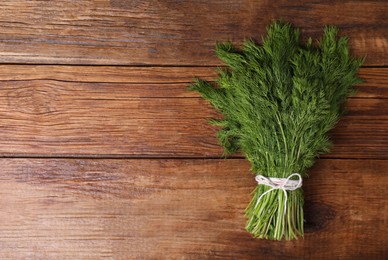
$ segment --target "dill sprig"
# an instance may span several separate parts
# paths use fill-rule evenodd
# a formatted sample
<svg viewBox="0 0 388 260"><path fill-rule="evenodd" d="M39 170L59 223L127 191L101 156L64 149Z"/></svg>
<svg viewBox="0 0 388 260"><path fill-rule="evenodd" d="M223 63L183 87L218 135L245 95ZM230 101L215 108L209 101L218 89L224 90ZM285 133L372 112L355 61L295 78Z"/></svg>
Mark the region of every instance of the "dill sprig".
<svg viewBox="0 0 388 260"><path fill-rule="evenodd" d="M236 49L231 42L216 44L216 55L229 67L220 69L215 86L208 82L198 79L190 88L197 91L223 114L223 119L209 122L220 127L217 134L220 143L224 148L226 155L241 151L251 163L251 172L270 177L285 178L296 172L306 177L306 170L313 165L315 158L320 154L328 152L331 144L327 134L335 125L344 110L344 103L347 97L355 93L354 86L362 81L357 77L357 72L364 60L351 57L349 53L348 39L344 37L337 38L338 30L332 26L325 27L323 37L314 45L311 38L305 44L301 44L299 30L292 28L290 24L275 21L267 29L267 35L260 46L251 40L245 42L241 50ZM284 210L285 196L283 190L275 190L267 194L257 203L258 197L270 188L259 184L253 192L253 198L246 210L247 222L246 229L256 237L276 240L296 238L303 235L303 194L301 189L287 192L288 196L286 214Z"/></svg>

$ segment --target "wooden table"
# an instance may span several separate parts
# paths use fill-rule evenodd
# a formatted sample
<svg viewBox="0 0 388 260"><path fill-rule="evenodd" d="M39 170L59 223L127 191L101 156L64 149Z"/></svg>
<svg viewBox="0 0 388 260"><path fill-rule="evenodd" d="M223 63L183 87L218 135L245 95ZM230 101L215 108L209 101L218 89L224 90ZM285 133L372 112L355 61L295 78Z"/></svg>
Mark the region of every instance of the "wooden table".
<svg viewBox="0 0 388 260"><path fill-rule="evenodd" d="M194 1L162 0L158 1L122 0L34 1L6 0L0 2L0 166L0 259L301 259L388 259L387 215L388 209L388 102L388 4L384 1L253 1ZM215 129L207 124L207 120L218 114L195 93L186 90L194 75L212 81L215 77L214 67L222 65L213 52L215 43L228 40L238 43L249 36L259 40L270 20L281 18L301 28L303 37L319 37L325 24L338 25L342 35L349 35L353 54L359 56L368 55L360 76L366 80L359 88L359 94L348 101L348 111L331 134L334 144L332 152L321 157L310 171L310 177L304 184L306 203L306 233L304 239L279 242L254 239L244 229L245 222L244 211L255 183L247 162L238 154L222 160L222 151L215 137Z"/></svg>

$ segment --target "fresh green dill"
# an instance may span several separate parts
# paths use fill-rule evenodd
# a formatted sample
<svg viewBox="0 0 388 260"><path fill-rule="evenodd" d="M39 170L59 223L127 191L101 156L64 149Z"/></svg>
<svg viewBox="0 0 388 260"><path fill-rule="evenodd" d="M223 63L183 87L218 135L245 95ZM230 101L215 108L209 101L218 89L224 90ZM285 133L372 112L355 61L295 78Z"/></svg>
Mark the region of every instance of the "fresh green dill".
<svg viewBox="0 0 388 260"><path fill-rule="evenodd" d="M314 45L310 37L306 44L301 44L299 30L292 28L290 24L274 21L267 29L267 35L260 46L250 40L245 42L241 50L237 49L230 43L216 44L216 54L229 67L220 69L215 85L199 79L189 88L198 92L223 114L223 120L211 120L211 123L220 127L217 134L220 143L224 148L226 155L241 151L250 162L252 172L266 176L284 178L295 172L306 176L306 170L313 165L315 159L318 155L329 151L330 143L327 132L333 128L343 112L346 98L355 92L354 85L361 83L356 73L364 60L351 57L349 52L348 39L344 37L337 38L337 28L330 26L326 27L322 38ZM284 213L285 196L283 190L275 190L263 197L255 208L258 197L270 187L258 185L254 191L252 200L246 209L247 223L246 229L256 237L276 240L296 238L303 235L303 190L288 191L287 212Z"/></svg>

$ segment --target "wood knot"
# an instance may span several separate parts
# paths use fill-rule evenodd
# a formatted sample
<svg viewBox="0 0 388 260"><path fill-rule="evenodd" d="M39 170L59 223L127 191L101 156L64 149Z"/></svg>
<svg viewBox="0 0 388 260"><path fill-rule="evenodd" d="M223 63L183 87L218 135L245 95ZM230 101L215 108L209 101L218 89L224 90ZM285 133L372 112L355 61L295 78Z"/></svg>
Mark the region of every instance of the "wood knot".
<svg viewBox="0 0 388 260"><path fill-rule="evenodd" d="M16 111L27 114L39 115L51 113L55 111L54 102L56 98L56 94L52 87L45 85L38 86L34 85L35 86L25 86L12 89L7 93L7 97L8 105L12 111Z"/></svg>

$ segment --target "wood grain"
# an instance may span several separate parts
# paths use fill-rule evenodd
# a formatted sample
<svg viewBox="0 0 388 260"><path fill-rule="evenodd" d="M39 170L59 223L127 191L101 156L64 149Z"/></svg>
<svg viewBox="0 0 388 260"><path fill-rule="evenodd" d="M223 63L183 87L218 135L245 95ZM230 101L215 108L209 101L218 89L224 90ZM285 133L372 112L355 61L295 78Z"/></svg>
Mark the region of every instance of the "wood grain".
<svg viewBox="0 0 388 260"><path fill-rule="evenodd" d="M166 67L112 66L81 66L73 65L69 66L63 65L20 65L9 64L5 65L0 65L0 81L18 81L47 80L82 83L122 83L133 84L137 83L146 84L161 83L159 84L174 83L189 83L193 81L194 77L199 77L205 80L214 80L216 73L216 67L176 67L178 66ZM388 70L382 69L375 73L380 75L383 82L386 74L388 74ZM364 72L373 71L376 69L368 68ZM371 77L372 83L375 77ZM182 92L189 93L183 89Z"/></svg>
<svg viewBox="0 0 388 260"><path fill-rule="evenodd" d="M131 93L136 97L149 97L160 96L164 93L167 95L186 97L192 97L197 96L193 92L189 92L180 84L175 87L175 92L172 91L171 85L174 87L175 83L183 83L188 84L192 82L195 76L204 80L213 81L217 76L216 71L217 67L137 67L115 66L81 66L35 65L0 65L0 83L3 84L7 81L25 81L26 85L31 81L35 81L42 80L41 84L46 83L43 81L53 81L81 83L114 83L131 84ZM388 89L387 84L388 72L388 68L360 68L359 75L365 82L357 87L359 91L356 97L365 98L363 97L388 98ZM166 84L162 87L143 87L141 92L137 91L136 84L142 86L155 83Z"/></svg>
<svg viewBox="0 0 388 260"><path fill-rule="evenodd" d="M0 259L130 259L136 258L149 259L257 259L258 254L263 259L278 259L286 256L290 259L308 258L313 259L383 259L388 252L386 246L388 242L385 210L388 205L388 193L386 188L388 161L376 160L319 160L304 183L307 217L305 238L282 243L254 239L245 231L243 211L250 198L250 193L256 184L248 172L249 166L245 160L156 160L38 159L0 159L2 170L0 174Z"/></svg>
<svg viewBox="0 0 388 260"><path fill-rule="evenodd" d="M208 119L219 116L208 103L186 88L194 74L207 79L214 77L214 71L209 68L141 68L113 67L30 66L0 66L0 76L4 76L0 91L0 155L5 156L99 156L206 157L222 157L222 150L218 145L215 136L216 129L208 125ZM361 86L359 95L348 102L348 111L332 134L334 145L331 153L325 156L331 158L387 158L388 140L387 132L388 108L386 100L388 92L386 76L388 69L363 69L360 74L368 80ZM144 78L145 83L138 83Z"/></svg>
<svg viewBox="0 0 388 260"><path fill-rule="evenodd" d="M386 17L388 10L386 1L309 1L305 0L289 1L246 0L242 1L187 1L173 0L155 1L101 0L97 1L85 0L73 1L69 0L43 1L2 0L0 16L0 58L3 63L75 64L146 65L218 65L219 61L214 56L213 48L216 42L230 40L238 43L249 37L260 40L265 31L265 27L274 19L282 18L301 28L303 36L320 37L324 25L331 24L337 25L341 30L341 34L350 36L350 42L355 54L359 56L367 55L366 65L388 65L387 41L388 35L388 25Z"/></svg>

